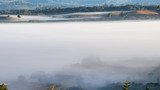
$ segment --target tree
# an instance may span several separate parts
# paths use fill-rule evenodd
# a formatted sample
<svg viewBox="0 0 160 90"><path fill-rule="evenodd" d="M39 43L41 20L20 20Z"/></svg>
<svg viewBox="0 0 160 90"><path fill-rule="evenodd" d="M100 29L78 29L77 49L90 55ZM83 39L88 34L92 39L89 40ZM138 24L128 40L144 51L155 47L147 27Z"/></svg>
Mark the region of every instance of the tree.
<svg viewBox="0 0 160 90"><path fill-rule="evenodd" d="M4 83L0 85L0 90L8 90L7 84L6 86Z"/></svg>
<svg viewBox="0 0 160 90"><path fill-rule="evenodd" d="M157 8L157 10L160 10L160 5L158 5Z"/></svg>
<svg viewBox="0 0 160 90"><path fill-rule="evenodd" d="M108 12L107 17L111 17L112 15L113 14L109 13Z"/></svg>
<svg viewBox="0 0 160 90"><path fill-rule="evenodd" d="M129 81L125 81L123 86L123 90L129 90L130 84L130 82Z"/></svg>
<svg viewBox="0 0 160 90"><path fill-rule="evenodd" d="M149 87L146 87L146 90L150 90Z"/></svg>
<svg viewBox="0 0 160 90"><path fill-rule="evenodd" d="M127 13L123 12L121 12L120 15L121 17L126 18L127 17Z"/></svg>

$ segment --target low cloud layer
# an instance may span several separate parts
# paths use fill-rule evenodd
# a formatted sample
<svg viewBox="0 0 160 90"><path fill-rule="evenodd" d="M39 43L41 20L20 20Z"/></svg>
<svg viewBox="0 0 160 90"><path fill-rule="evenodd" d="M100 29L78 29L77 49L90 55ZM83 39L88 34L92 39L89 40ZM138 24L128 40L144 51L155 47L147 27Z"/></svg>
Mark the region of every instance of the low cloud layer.
<svg viewBox="0 0 160 90"><path fill-rule="evenodd" d="M3 68L0 76L0 80L3 82L9 83L10 88L20 84L24 86L23 88L38 84L38 88L43 87L47 87L48 84L54 83L62 85L66 87L75 86L98 86L110 83L118 82L122 82L127 79L127 80L141 82L147 82L156 81L159 75L160 55L159 47L160 45L159 40L160 42L159 28L154 28L159 26L159 21L153 21L151 22L122 22L102 23L98 22L90 23L67 23L45 24L20 24L22 25L16 24L4 25L2 25L3 30L0 31L0 61L3 63L0 63L0 68ZM14 90L23 90L21 89L15 89L20 87L15 87ZM16 80L15 80L19 75L23 75ZM134 25L134 28L130 28ZM37 71L43 71L38 73ZM22 82L27 84L20 83Z"/></svg>
<svg viewBox="0 0 160 90"><path fill-rule="evenodd" d="M140 62L138 63L140 66L135 66L137 62L132 60L132 61L125 60L120 63L114 62L113 63L109 62L103 61L99 58L95 57L85 57L80 63L76 63L68 66L66 66L60 70L56 72L51 73L43 72L44 71L39 72L35 72L28 76L24 76L22 75L17 78L18 79L11 82L10 81L10 86L11 90L22 90L20 89L27 90L35 90L35 88L42 88L39 90L42 90L48 87L53 84L58 85L60 85L64 87L81 87L86 88L97 87L101 87L109 84L116 83L122 83L126 80L128 80L132 82L140 83L155 82L159 79L160 72L159 67L160 69L160 62L158 61L156 61L153 63L149 61L144 62L145 61L145 59L136 59ZM150 62L150 65L148 65L148 62ZM133 63L129 65L128 66L129 63ZM142 62L140 61L143 61L143 64Z"/></svg>

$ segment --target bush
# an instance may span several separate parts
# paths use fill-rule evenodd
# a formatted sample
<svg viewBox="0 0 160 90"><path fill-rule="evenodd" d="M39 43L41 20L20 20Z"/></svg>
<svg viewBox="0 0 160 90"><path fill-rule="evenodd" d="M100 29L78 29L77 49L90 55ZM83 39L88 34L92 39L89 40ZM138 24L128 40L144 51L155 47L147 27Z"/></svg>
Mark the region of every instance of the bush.
<svg viewBox="0 0 160 90"><path fill-rule="evenodd" d="M8 89L7 85L3 84L0 85L0 90L8 90Z"/></svg>

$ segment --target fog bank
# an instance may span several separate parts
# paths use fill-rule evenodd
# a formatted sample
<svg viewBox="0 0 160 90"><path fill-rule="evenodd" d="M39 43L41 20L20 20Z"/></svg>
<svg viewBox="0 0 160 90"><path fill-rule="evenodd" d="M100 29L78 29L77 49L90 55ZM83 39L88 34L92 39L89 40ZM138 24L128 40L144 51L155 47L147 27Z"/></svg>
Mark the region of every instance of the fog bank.
<svg viewBox="0 0 160 90"><path fill-rule="evenodd" d="M65 23L27 24L1 24L0 37L0 61L3 63L0 63L0 68L2 68L2 72L0 76L0 81L6 81L16 79L20 75L24 75L30 77L34 72L41 71L54 75L53 78L56 79L57 83L61 83L64 79L62 77L69 74L69 77L73 75L85 81L81 82L93 84L100 84L108 82L114 82L124 80L126 79L143 81L142 76L148 77L146 76L153 70L160 65L160 60L159 62L160 54L160 44L160 40L159 21L145 21L135 22L130 21L126 22L88 22L80 23L82 22ZM70 81L75 84L75 79L73 79L74 82ZM96 81L99 83L91 83Z"/></svg>

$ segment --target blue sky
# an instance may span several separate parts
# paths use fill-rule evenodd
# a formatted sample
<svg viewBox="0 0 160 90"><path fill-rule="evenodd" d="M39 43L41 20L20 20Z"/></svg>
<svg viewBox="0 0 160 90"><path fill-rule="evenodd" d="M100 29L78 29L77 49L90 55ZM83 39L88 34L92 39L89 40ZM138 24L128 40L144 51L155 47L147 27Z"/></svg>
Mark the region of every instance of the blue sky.
<svg viewBox="0 0 160 90"><path fill-rule="evenodd" d="M34 8L40 6L47 6L47 5L55 7L66 6L87 6L85 5L90 6L97 5L106 4L104 3L109 4L119 5L124 4L148 4L146 5L155 4L160 4L160 0L0 0L0 9L13 8Z"/></svg>

